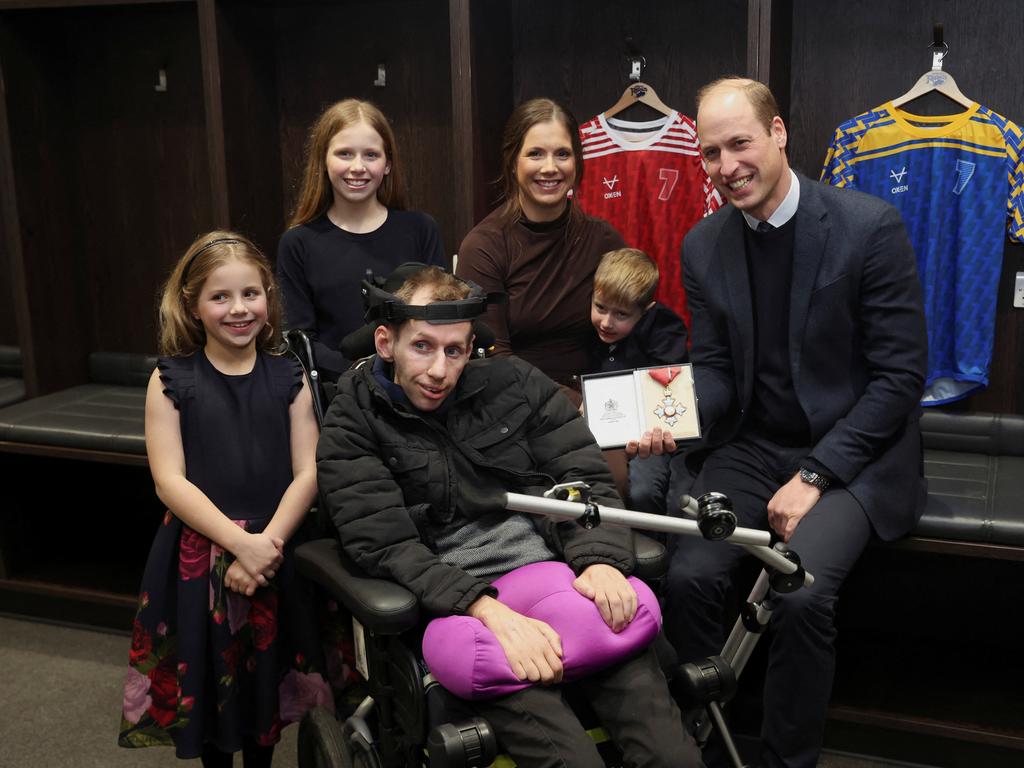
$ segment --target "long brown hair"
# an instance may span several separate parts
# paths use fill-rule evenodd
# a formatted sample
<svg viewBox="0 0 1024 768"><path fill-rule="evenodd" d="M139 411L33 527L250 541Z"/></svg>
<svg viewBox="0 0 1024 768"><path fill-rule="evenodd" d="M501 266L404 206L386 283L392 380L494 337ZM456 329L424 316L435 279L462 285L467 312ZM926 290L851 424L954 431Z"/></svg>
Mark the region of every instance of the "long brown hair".
<svg viewBox="0 0 1024 768"><path fill-rule="evenodd" d="M312 127L306 143L304 172L299 197L289 223L289 228L299 226L317 218L327 211L333 202L333 190L327 175L326 162L327 150L331 140L341 130L364 121L379 134L382 140L386 160L390 163L390 172L386 175L377 191L377 200L387 208L402 209L407 208L407 198L393 130L384 114L372 103L355 99L346 99L330 106L322 113Z"/></svg>
<svg viewBox="0 0 1024 768"><path fill-rule="evenodd" d="M272 354L282 346L282 309L270 263L254 243L242 235L226 230L217 230L198 236L177 263L163 288L159 309L159 351L162 356L188 356L206 345L206 334L202 323L195 315L196 303L205 282L213 271L224 264L236 260L253 265L259 273L267 299L267 321L256 340L257 347Z"/></svg>
<svg viewBox="0 0 1024 768"><path fill-rule="evenodd" d="M554 100L546 98L535 98L522 103L514 109L505 126L502 143L501 173L497 182L503 202L502 215L509 222L517 221L523 216L520 200L520 191L516 171L519 155L522 150L526 135L531 128L540 123L554 121L563 127L569 135L575 162L575 172L574 189L582 182L584 168L582 147L577 120L570 112Z"/></svg>

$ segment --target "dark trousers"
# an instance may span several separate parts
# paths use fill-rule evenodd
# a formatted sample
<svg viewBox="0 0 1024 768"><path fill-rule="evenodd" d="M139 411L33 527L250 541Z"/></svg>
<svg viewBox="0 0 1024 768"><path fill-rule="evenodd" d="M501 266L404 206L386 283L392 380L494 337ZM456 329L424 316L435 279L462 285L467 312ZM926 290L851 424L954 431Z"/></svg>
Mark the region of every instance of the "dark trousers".
<svg viewBox="0 0 1024 768"><path fill-rule="evenodd" d="M770 595L774 610L767 639L771 644L765 687L761 762L765 767L814 768L820 751L834 671L834 618L838 590L871 537L872 528L860 504L845 489L830 489L801 521L788 544L815 578L814 586L783 595ZM685 663L721 652L727 629L724 624L731 570L747 554L738 547L691 537L672 537L664 631ZM692 490L695 497L707 491L725 492L731 499L741 527L768 529L766 505L779 487L792 478L808 448L780 446L749 433L716 450L704 464ZM709 765L718 765L707 755Z"/></svg>
<svg viewBox="0 0 1024 768"><path fill-rule="evenodd" d="M243 746L243 768L271 768L274 749L273 745L264 747L257 745L253 740L245 739ZM234 753L228 752L222 752L210 742L206 742L203 746L201 761L203 768L233 768L234 760Z"/></svg>
<svg viewBox="0 0 1024 768"><path fill-rule="evenodd" d="M579 688L624 756L624 766L631 768L695 768L702 765L699 751L692 737L683 727L681 715L668 691L666 681L652 648L630 660L570 685ZM594 744L564 700L560 686L534 686L494 700L473 703L472 708L492 725L503 748L521 768L602 768L604 764Z"/></svg>

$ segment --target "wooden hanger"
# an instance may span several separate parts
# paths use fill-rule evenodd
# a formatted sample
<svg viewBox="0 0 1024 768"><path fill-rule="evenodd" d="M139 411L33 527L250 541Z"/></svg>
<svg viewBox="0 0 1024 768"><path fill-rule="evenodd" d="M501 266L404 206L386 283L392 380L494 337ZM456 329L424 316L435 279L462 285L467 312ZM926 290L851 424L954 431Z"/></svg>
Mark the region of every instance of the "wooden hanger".
<svg viewBox="0 0 1024 768"><path fill-rule="evenodd" d="M911 89L892 101L893 107L899 107L932 91L938 92L967 109L974 107L974 101L963 94L957 86L954 79L949 73L942 70L942 62L948 51L948 45L941 41L941 25L937 25L936 42L932 45L933 51L933 62L932 69L921 76Z"/></svg>
<svg viewBox="0 0 1024 768"><path fill-rule="evenodd" d="M617 102L603 113L606 119L637 103L642 103L667 116L671 116L675 111L663 103L655 91L650 85L640 82L634 82L627 87Z"/></svg>

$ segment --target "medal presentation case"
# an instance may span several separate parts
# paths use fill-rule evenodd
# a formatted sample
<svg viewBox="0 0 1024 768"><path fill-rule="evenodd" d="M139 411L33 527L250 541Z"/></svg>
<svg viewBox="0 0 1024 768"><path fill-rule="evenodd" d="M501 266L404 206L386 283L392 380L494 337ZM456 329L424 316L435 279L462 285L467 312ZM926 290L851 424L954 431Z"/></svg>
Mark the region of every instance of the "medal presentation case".
<svg viewBox="0 0 1024 768"><path fill-rule="evenodd" d="M690 364L663 366L581 376L585 419L601 449L623 447L631 440L638 440L643 433L656 427L668 430L676 440L686 441L700 438L700 429L692 369Z"/></svg>

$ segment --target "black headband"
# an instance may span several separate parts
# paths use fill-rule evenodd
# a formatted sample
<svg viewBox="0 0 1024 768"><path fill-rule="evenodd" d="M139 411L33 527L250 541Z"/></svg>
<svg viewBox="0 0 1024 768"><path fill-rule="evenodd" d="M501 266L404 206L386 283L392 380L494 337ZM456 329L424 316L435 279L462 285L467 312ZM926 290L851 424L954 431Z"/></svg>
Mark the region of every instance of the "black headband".
<svg viewBox="0 0 1024 768"><path fill-rule="evenodd" d="M182 273L181 284L184 287L187 282L189 272L197 258L202 254L210 249L215 245L227 243L237 243L242 245L243 241L237 238L218 238L207 243L194 253L187 263Z"/></svg>
<svg viewBox="0 0 1024 768"><path fill-rule="evenodd" d="M432 324L447 324L471 321L484 313L490 304L504 304L507 299L506 294L499 292L484 293L482 289L472 283L467 283L470 287L470 295L464 299L434 302L424 305L409 305L375 284L372 280L363 280L362 291L366 308L365 319L368 323L376 323L380 322L398 324L411 319L423 320Z"/></svg>

